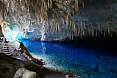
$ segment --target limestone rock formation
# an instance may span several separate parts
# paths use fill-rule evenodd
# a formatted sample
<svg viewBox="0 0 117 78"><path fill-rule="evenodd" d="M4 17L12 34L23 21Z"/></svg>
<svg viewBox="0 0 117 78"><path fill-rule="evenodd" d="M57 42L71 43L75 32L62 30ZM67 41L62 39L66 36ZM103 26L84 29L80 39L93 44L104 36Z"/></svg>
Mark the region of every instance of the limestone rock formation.
<svg viewBox="0 0 117 78"><path fill-rule="evenodd" d="M96 38L101 36L106 37L113 37L113 34L117 35L117 26L116 28L117 22L116 24L117 18L117 13L116 15L117 8L116 10L117 4L117 0L109 0L111 1L105 0L58 0L33 0L26 0L22 1L16 0L2 0L4 1L0 1L1 10L1 14L0 14L4 21L4 32L8 33L8 31L6 31L8 28L9 27L12 31L15 37L17 36L17 38L22 38L21 36L23 35L23 38L29 39L39 39L47 41L58 40L62 40L66 38L73 40L75 36L76 37L81 38L89 36L94 37L92 38L96 37ZM19 29L20 32L15 33L16 31L14 30L18 29ZM13 27L14 28L16 29L13 30ZM10 36L6 35L4 36L8 36L8 37ZM23 32L22 33L22 34L19 33Z"/></svg>
<svg viewBox="0 0 117 78"><path fill-rule="evenodd" d="M4 37L3 33L2 32L2 28L0 24L0 37Z"/></svg>
<svg viewBox="0 0 117 78"><path fill-rule="evenodd" d="M59 0L61 1L55 0L44 0L46 1L40 0L36 0L32 1L28 0L21 1L15 0L0 0L1 13L0 16L1 16L0 21L2 21L4 22L4 26L3 33L4 31L4 36L9 37L11 37L11 33L9 33L8 29L11 29L12 35L12 37L19 39L25 38L26 39L31 39L35 40L40 39L46 41L50 41L63 40L67 38L68 38L71 40L75 40L74 37L77 37L83 39L87 38L87 36L91 38L97 38L101 36L104 37L108 37L110 38L116 35L117 37L117 26L116 28L117 22L116 24L117 18L117 13L116 15L117 8L116 10L117 4L117 0L109 0L111 1L105 0ZM16 32L15 34L16 30L18 30L17 33ZM5 34L8 33L10 34Z"/></svg>
<svg viewBox="0 0 117 78"><path fill-rule="evenodd" d="M20 46L21 50L20 49L21 54L23 54L27 59L28 57L28 60L32 61L37 64L40 65L44 65L44 63L37 59L33 57L32 56L28 51L27 49L22 42L20 42Z"/></svg>
<svg viewBox="0 0 117 78"><path fill-rule="evenodd" d="M19 68L21 69L17 70L14 76L14 78L36 78L36 72L34 72L30 71L25 68Z"/></svg>
<svg viewBox="0 0 117 78"><path fill-rule="evenodd" d="M12 46L17 50L21 49L20 48L20 42L17 40L12 40L14 41L10 41L9 44L10 45Z"/></svg>

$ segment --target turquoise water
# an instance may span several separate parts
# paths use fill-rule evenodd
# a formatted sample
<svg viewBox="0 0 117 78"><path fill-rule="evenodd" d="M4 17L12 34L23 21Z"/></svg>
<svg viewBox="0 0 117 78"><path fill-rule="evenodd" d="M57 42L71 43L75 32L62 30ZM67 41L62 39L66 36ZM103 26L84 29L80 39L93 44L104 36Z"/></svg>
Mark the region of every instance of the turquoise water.
<svg viewBox="0 0 117 78"><path fill-rule="evenodd" d="M104 48L104 46L102 50L102 47L103 45L99 47L100 46L92 44L86 43L88 44L84 43L59 43L45 42L37 41L23 40L19 40L24 43L24 44L27 48L30 53L37 56L42 58L43 59L44 59L46 66L50 66L55 68L63 70L72 74L76 77L87 78L111 78L117 77L117 60L116 62L117 57L110 54L109 53L110 49L108 49L107 48L109 47ZM107 49L104 53L103 51L106 49ZM109 56L110 55L112 56Z"/></svg>

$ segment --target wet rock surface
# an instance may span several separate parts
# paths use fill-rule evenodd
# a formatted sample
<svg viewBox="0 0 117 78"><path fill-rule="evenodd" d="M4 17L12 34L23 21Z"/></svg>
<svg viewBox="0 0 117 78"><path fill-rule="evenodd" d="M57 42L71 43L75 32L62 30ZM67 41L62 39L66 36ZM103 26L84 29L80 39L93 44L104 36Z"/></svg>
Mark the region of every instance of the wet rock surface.
<svg viewBox="0 0 117 78"><path fill-rule="evenodd" d="M7 44L9 43L4 43L8 45L5 46L9 47L8 50L10 54L5 54L5 53L2 46L1 48L0 46L0 49L2 49L0 53L0 78L13 78L17 70L21 68L25 68L29 70L30 71L36 72L36 77L37 78L45 78L45 77L47 78L56 77L55 74L56 74L60 77L58 78L62 78L64 76L65 78L65 75L60 74L59 72L51 71L42 66L44 63L40 61L43 61L41 60L43 59L39 60L33 57L32 56L27 50L27 49L22 42L18 42L20 43L19 51L18 48L16 51L16 48L10 45ZM0 42L0 45L3 46L4 42ZM47 74L49 73L47 72L52 73L51 75ZM29 73L24 73L25 75ZM33 77L34 78L35 78L35 76ZM26 77L21 77L24 78ZM15 78L17 78L16 76Z"/></svg>
<svg viewBox="0 0 117 78"><path fill-rule="evenodd" d="M51 71L47 69L42 66L40 66L36 64L32 63L34 62L26 61L22 61L12 57L4 54L2 53L0 53L0 78L13 78L17 70L21 68L25 68L31 71L36 72L36 78L53 78L51 77L56 78L58 75L58 78L63 78L66 76L64 75L59 72Z"/></svg>
<svg viewBox="0 0 117 78"><path fill-rule="evenodd" d="M14 78L36 78L36 72L30 71L25 68L21 68L17 70L15 74Z"/></svg>

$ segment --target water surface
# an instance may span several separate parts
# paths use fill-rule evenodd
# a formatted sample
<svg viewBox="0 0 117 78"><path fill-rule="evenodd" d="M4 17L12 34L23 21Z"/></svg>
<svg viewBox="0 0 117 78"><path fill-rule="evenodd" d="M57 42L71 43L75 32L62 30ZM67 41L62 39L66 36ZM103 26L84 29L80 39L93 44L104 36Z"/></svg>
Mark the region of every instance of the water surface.
<svg viewBox="0 0 117 78"><path fill-rule="evenodd" d="M71 43L59 43L45 42L37 41L23 40L19 40L22 41L27 48L29 52L44 59L46 62L46 66L49 66L54 67L58 69L60 69L73 74L75 77L79 77L79 76L83 78L105 78L117 77L117 61L116 53L114 54L115 48L110 48L113 46L110 44L111 46L104 45L100 45L100 43L89 42L81 43L83 42ZM113 52L110 52L111 51ZM111 75L108 75L109 74Z"/></svg>

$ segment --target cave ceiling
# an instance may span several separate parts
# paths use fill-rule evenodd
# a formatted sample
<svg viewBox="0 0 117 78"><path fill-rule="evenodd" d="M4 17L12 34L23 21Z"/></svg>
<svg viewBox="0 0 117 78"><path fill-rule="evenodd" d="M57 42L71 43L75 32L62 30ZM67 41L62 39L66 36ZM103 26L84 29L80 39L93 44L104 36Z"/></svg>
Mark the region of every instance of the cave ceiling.
<svg viewBox="0 0 117 78"><path fill-rule="evenodd" d="M116 35L117 33L117 26L116 28L117 22L117 8L116 10L117 4L117 0L0 0L0 24L2 24L2 27L5 28L8 26L10 30L14 30L13 29L16 25L20 31L21 30L25 35L29 35L29 33L34 33L39 34L38 37L41 38L46 38L42 35L44 35L48 38L50 38L52 35L54 39L58 38L59 39L68 37L71 39L73 39L73 37L78 37L82 38L83 36L87 36L98 37L101 33L101 35L106 36L112 37L114 32ZM34 36L30 37L33 38L33 37Z"/></svg>

